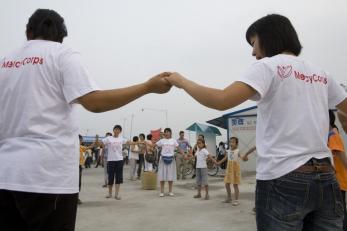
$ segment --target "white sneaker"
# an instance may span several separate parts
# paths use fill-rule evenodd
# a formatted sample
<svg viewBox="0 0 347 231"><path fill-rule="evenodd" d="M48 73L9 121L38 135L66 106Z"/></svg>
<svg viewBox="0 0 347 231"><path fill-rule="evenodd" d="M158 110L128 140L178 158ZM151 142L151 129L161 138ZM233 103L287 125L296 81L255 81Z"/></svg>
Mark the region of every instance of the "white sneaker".
<svg viewBox="0 0 347 231"><path fill-rule="evenodd" d="M169 195L170 196L174 196L174 193L173 192L169 192L168 196Z"/></svg>
<svg viewBox="0 0 347 231"><path fill-rule="evenodd" d="M164 193L160 193L159 196L160 197L164 197Z"/></svg>

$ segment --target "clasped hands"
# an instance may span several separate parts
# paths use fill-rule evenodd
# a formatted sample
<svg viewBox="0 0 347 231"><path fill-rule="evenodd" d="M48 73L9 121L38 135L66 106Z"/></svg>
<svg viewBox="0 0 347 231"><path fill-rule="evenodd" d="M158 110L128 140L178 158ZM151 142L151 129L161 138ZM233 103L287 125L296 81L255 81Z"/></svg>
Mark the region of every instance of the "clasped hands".
<svg viewBox="0 0 347 231"><path fill-rule="evenodd" d="M148 87L150 92L161 94L168 92L171 88L172 86L176 86L178 88L182 88L186 80L183 76L178 73L174 72L163 72L153 77L146 82L147 87Z"/></svg>

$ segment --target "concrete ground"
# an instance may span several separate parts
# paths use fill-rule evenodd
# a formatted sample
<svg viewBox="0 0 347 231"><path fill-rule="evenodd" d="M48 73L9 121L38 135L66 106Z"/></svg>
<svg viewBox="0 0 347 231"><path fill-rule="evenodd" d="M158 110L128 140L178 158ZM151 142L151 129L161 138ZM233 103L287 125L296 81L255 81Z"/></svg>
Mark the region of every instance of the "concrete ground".
<svg viewBox="0 0 347 231"><path fill-rule="evenodd" d="M76 227L76 231L107 231L111 230L128 231L156 231L160 230L167 231L224 231L228 230L249 231L256 230L255 221L255 217L251 210L254 204L255 178L254 173L244 173L242 179L242 183L240 187L240 206L234 206L222 202L226 194L222 176L213 177L209 177L210 193L210 200L206 201L199 199L192 199L195 194L194 183L190 176L185 180L180 180L174 183L173 190L176 196L172 197L166 196L162 198L158 198L158 190L143 190L141 187L141 181L129 181L129 171L128 166L124 166L124 183L121 187L120 195L123 200L106 199L107 189L102 187L103 181L103 168L97 168L83 169L82 186L80 198L84 203L78 207ZM167 184L165 190L168 191Z"/></svg>

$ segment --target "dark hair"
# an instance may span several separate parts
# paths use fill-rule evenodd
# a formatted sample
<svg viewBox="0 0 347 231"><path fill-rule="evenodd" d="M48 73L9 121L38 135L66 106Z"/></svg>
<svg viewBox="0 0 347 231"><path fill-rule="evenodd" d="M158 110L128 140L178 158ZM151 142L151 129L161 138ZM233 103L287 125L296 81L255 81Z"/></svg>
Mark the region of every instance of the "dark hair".
<svg viewBox="0 0 347 231"><path fill-rule="evenodd" d="M166 132L170 132L172 135L172 130L169 128L165 128L164 130L164 134Z"/></svg>
<svg viewBox="0 0 347 231"><path fill-rule="evenodd" d="M298 38L298 36L294 28L289 19L281 15L275 14L271 14L266 16L259 19L249 26L246 33L246 39L249 44L252 45L250 39L254 36L258 37L260 47L263 51L266 57L271 57L282 53L287 51L292 53L297 56L300 54L302 47Z"/></svg>
<svg viewBox="0 0 347 231"><path fill-rule="evenodd" d="M113 130L118 129L121 131L122 131L122 127L119 125L115 125L113 129Z"/></svg>
<svg viewBox="0 0 347 231"><path fill-rule="evenodd" d="M133 142L136 142L140 139L136 136L133 137Z"/></svg>
<svg viewBox="0 0 347 231"><path fill-rule="evenodd" d="M237 145L239 143L239 139L236 137L231 137L230 140L234 139Z"/></svg>
<svg viewBox="0 0 347 231"><path fill-rule="evenodd" d="M219 144L220 147L221 145L224 146L225 145L224 142L221 141Z"/></svg>
<svg viewBox="0 0 347 231"><path fill-rule="evenodd" d="M180 131L179 134L185 133L184 132L184 131Z"/></svg>
<svg viewBox="0 0 347 231"><path fill-rule="evenodd" d="M206 148L205 140L200 138L198 138L197 141L198 143L199 141L203 143L204 147L202 148Z"/></svg>
<svg viewBox="0 0 347 231"><path fill-rule="evenodd" d="M46 40L58 42L63 43L63 38L67 36L67 30L65 25L64 20L58 13L53 10L45 9L38 9L30 17L26 26L26 32L28 40L40 38Z"/></svg>
<svg viewBox="0 0 347 231"><path fill-rule="evenodd" d="M143 139L145 139L145 134L141 133L140 135L139 133L139 137Z"/></svg>
<svg viewBox="0 0 347 231"><path fill-rule="evenodd" d="M112 136L112 133L108 132L107 132L105 136Z"/></svg>
<svg viewBox="0 0 347 231"><path fill-rule="evenodd" d="M152 140L152 134L148 134L147 136L147 140Z"/></svg>
<svg viewBox="0 0 347 231"><path fill-rule="evenodd" d="M332 128L337 128L337 125L336 127L335 122L336 118L334 113L333 110L329 110L329 123Z"/></svg>
<svg viewBox="0 0 347 231"><path fill-rule="evenodd" d="M199 134L198 137L200 136L204 139L205 138L203 134Z"/></svg>
<svg viewBox="0 0 347 231"><path fill-rule="evenodd" d="M79 139L83 139L82 135L79 134L78 137L79 135Z"/></svg>

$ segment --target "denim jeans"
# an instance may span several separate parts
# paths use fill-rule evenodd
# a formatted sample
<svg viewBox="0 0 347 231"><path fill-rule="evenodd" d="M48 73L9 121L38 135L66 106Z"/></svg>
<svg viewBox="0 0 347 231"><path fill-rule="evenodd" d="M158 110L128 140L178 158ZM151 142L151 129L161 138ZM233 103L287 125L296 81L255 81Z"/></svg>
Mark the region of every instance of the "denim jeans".
<svg viewBox="0 0 347 231"><path fill-rule="evenodd" d="M341 231L344 214L343 203L341 193L334 172L322 173L315 172L313 173L304 173L292 172L273 180L257 180L256 191L256 219L258 231L296 231L305 230L324 231Z"/></svg>

